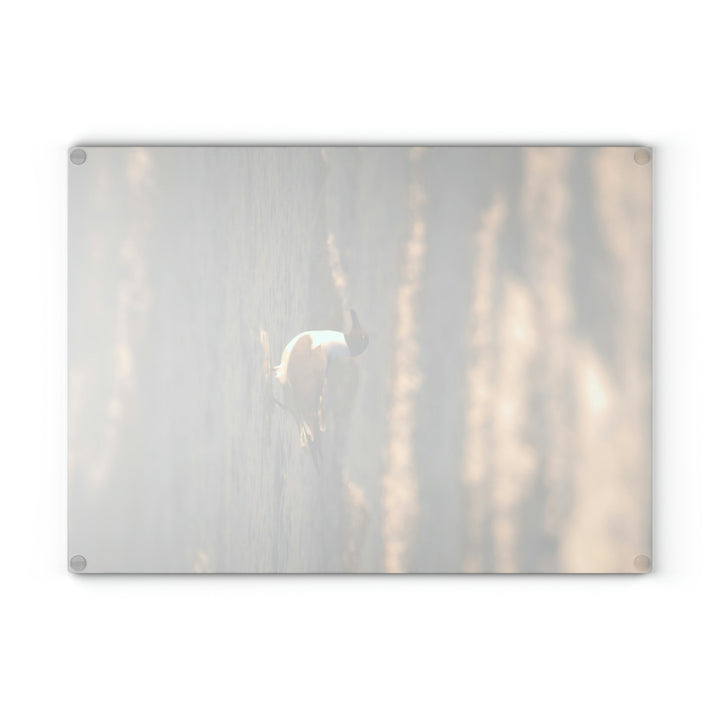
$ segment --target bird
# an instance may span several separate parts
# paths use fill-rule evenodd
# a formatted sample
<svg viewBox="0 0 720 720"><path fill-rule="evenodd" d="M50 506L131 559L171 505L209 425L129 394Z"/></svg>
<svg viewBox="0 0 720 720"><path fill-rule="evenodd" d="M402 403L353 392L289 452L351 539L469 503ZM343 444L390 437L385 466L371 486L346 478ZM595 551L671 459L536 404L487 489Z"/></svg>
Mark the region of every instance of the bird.
<svg viewBox="0 0 720 720"><path fill-rule="evenodd" d="M299 428L301 447L310 446L311 450L318 437L318 433L325 430L322 408L326 377L331 364L339 358L359 356L367 347L369 341L368 334L361 325L355 310L350 309L352 327L348 333L331 330L315 330L301 332L289 341L282 352L280 364L273 368L275 377L283 388L285 403L276 400L277 404L286 409L293 415ZM314 451L313 458L317 468L319 462Z"/></svg>

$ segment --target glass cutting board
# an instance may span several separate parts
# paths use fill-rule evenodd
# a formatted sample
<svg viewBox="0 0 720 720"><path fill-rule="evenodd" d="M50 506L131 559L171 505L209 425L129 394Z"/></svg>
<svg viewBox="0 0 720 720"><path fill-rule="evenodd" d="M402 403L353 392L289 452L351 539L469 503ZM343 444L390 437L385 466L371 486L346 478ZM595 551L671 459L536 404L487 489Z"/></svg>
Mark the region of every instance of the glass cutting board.
<svg viewBox="0 0 720 720"><path fill-rule="evenodd" d="M636 573L651 569L651 151L633 147L83 147L69 153L69 568L81 573Z"/></svg>

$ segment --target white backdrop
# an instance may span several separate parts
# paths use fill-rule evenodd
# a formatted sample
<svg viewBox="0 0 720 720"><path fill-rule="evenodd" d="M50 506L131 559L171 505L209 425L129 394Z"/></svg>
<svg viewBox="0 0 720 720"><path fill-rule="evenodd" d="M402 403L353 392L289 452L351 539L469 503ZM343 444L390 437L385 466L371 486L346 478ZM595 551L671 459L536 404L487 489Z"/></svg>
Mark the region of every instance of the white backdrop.
<svg viewBox="0 0 720 720"><path fill-rule="evenodd" d="M277 3L244 7L234 3L129 2L108 6L90 2L15 4L5 10L0 35L3 137L0 290L2 331L0 537L6 554L0 625L0 715L11 718L291 717L677 717L709 717L717 713L718 579L714 554L718 547L718 340L717 127L716 68L720 56L707 3L688 1L679 7L609 0L601 4L508 2L475 8L458 3ZM637 577L504 577L435 578L75 577L65 571L66 349L66 148L73 143L112 142L641 142L655 147L655 574Z"/></svg>

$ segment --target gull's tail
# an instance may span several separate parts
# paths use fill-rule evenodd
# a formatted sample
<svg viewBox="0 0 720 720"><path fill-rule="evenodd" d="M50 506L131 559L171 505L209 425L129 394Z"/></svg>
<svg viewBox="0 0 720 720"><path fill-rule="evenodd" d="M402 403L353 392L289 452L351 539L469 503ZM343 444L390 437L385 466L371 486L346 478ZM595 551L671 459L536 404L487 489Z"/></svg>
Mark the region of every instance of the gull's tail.
<svg viewBox="0 0 720 720"><path fill-rule="evenodd" d="M284 384L286 379L286 366L282 363L276 366L273 366L272 370L273 370L274 377Z"/></svg>

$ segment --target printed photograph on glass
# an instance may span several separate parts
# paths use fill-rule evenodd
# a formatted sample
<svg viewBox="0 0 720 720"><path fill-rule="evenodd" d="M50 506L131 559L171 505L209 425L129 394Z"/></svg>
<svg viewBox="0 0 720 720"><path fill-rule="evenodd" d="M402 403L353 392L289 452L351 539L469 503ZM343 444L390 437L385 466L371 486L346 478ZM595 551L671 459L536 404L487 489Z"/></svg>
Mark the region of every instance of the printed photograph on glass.
<svg viewBox="0 0 720 720"><path fill-rule="evenodd" d="M640 147L81 147L69 152L69 569L81 573L641 573L651 570L652 154Z"/></svg>

